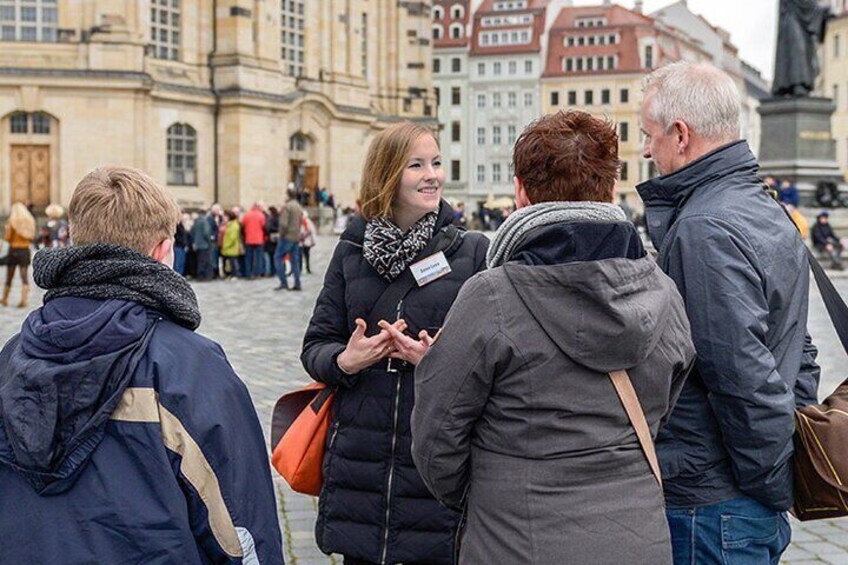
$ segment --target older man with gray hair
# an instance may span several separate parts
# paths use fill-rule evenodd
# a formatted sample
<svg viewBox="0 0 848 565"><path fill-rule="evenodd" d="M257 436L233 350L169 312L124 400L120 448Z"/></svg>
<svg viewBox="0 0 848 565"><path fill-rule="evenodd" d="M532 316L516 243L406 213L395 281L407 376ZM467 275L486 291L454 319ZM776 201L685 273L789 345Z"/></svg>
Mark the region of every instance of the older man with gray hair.
<svg viewBox="0 0 848 565"><path fill-rule="evenodd" d="M740 96L732 78L710 64L681 62L661 68L645 78L641 113L645 158L653 160L661 175L636 187L645 202L649 235L659 252L658 263L675 282L684 298L698 358L675 408L656 442L662 469L675 563L777 563L791 539L786 512L793 503L792 455L795 407L815 402L819 373L815 362L816 352L806 332L809 280L806 251L798 233L781 208L765 191L757 175L759 164L745 141L740 139Z"/></svg>

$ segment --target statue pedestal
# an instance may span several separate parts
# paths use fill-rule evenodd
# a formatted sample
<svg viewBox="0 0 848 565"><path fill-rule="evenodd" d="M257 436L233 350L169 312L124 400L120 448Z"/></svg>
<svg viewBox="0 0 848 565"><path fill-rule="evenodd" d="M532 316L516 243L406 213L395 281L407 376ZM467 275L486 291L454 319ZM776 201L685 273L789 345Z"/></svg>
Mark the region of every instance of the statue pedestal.
<svg viewBox="0 0 848 565"><path fill-rule="evenodd" d="M844 177L836 160L836 143L831 134L831 116L837 108L830 99L805 97L801 98L776 98L763 101L758 109L761 119L760 175L792 180L799 189L802 205L815 206L815 189L819 181L833 181L838 186L844 184Z"/></svg>

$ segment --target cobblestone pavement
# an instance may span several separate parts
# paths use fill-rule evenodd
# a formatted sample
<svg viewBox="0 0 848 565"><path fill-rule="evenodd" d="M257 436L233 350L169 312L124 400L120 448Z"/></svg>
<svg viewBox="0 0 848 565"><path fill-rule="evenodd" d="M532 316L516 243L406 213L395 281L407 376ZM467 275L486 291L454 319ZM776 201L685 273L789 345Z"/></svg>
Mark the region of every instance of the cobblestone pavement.
<svg viewBox="0 0 848 565"><path fill-rule="evenodd" d="M194 284L204 318L199 331L222 344L236 370L248 385L266 434L269 428L271 410L279 395L309 382L299 362L301 341L322 281L322 275L332 253L335 238L320 236L312 252L313 274L303 274L303 292L273 291L277 280L267 279L252 281L218 281ZM313 527L316 513L316 499L292 493L281 480L277 480L281 527L285 540L286 562L291 565L341 564L341 558L324 556L315 546ZM782 562L796 565L816 563L848 564L848 519L803 523L793 522L793 542ZM813 287L810 318L810 331L821 351L820 360L824 375L820 392L822 396L829 394L846 375L844 370L846 358ZM26 311L15 308L0 308L0 342L4 342L19 329ZM833 280L843 296L848 296L848 275L839 275ZM10 302L17 303L20 286L16 279ZM33 289L32 306L40 305L41 290Z"/></svg>

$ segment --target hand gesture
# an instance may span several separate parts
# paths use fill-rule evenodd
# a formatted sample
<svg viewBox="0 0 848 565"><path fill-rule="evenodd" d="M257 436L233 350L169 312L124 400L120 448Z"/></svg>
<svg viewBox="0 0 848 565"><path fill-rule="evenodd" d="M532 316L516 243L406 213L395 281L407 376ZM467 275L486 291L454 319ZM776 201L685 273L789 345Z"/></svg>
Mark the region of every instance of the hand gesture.
<svg viewBox="0 0 848 565"><path fill-rule="evenodd" d="M367 324L363 319L357 318L355 322L356 327L345 349L337 358L337 364L344 373L355 374L374 364L394 352L394 344L388 332L384 329L374 336L366 337ZM393 325L386 324L396 330L404 331L406 324L403 320L399 320Z"/></svg>
<svg viewBox="0 0 848 565"><path fill-rule="evenodd" d="M385 321L380 321L378 324L382 329L381 333L386 332L390 337L393 343L393 348L389 355L390 357L403 360L415 365L419 364L422 358L439 336L432 339L426 330L421 330L418 335L418 340L404 334L403 331L407 325L404 321L404 328L397 327L399 323L391 324Z"/></svg>

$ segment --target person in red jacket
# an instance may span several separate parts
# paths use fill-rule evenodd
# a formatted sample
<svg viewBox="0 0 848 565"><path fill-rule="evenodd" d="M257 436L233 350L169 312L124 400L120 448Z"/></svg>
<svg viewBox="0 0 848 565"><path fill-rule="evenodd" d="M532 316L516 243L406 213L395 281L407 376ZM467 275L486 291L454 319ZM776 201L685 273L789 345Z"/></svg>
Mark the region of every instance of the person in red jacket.
<svg viewBox="0 0 848 565"><path fill-rule="evenodd" d="M241 221L244 234L244 238L246 249L246 253L245 276L251 279L261 275L264 269L263 264L262 250L265 242L265 229L266 217L262 211L263 205L257 202L251 208L243 217Z"/></svg>

